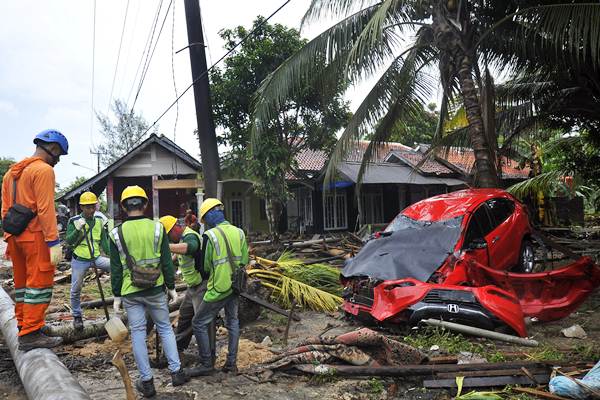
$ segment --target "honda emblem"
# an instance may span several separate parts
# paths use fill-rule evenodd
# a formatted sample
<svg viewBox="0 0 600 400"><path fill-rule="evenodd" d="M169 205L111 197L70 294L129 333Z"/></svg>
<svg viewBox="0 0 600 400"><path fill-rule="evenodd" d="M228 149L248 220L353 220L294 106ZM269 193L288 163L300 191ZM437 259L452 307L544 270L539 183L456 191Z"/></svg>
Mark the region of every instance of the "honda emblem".
<svg viewBox="0 0 600 400"><path fill-rule="evenodd" d="M448 312L456 314L459 313L459 306L456 304L448 304L447 307Z"/></svg>

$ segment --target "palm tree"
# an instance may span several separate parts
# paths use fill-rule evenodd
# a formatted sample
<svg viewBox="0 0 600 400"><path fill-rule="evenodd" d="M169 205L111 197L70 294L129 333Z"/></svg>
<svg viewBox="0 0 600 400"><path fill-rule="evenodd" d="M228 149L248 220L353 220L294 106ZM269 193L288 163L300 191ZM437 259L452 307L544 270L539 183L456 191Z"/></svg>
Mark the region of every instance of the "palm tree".
<svg viewBox="0 0 600 400"><path fill-rule="evenodd" d="M532 70L561 58L578 62L584 60L597 68L600 51L600 3L534 1L530 0L503 2L488 0L383 0L379 1L313 0L304 17L303 24L324 17L340 17L340 21L313 39L265 79L256 94L253 109L253 143L259 143L278 107L289 96L300 91L309 83L322 85L324 93L342 76L348 83L355 84L374 76L382 74L358 108L339 139L328 165L327 178L332 177L336 166L356 144L358 140L370 134L371 142L364 153L361 176L378 145L387 139L394 124L399 120L414 117L436 92L436 82L440 82L443 91L437 137L441 137L450 106L460 104L464 108L468 124L468 137L475 154L476 184L482 187L498 187L497 158L497 136L495 127L494 84L490 70L513 72L523 69Z"/></svg>

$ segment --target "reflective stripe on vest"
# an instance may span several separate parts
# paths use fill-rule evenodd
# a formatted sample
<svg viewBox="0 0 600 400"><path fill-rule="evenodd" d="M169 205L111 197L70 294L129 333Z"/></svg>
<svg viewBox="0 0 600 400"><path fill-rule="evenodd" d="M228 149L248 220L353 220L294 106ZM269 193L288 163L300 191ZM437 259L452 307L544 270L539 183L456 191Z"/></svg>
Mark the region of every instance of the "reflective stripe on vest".
<svg viewBox="0 0 600 400"><path fill-rule="evenodd" d="M211 261L212 267L207 285L207 291L203 299L208 302L218 301L226 297L231 294L231 285L232 271L239 267L239 263L242 258L242 244L245 243L245 236L242 230L228 223L224 223L217 226L223 231L229 243L234 261L237 265L230 266L225 243L225 239L221 233L214 228L205 232L207 235L212 245L212 252L209 256Z"/></svg>
<svg viewBox="0 0 600 400"><path fill-rule="evenodd" d="M158 222L147 219L134 220L126 221L122 224L123 233L123 237L126 242L128 250L138 266L149 265L157 265L160 269L160 258L161 260L160 245L162 241L164 227ZM131 280L131 272L127 267L124 251L118 235L118 227L115 227L110 234L112 239L119 250L119 255L123 271L123 280L121 292L122 296L137 292L145 289L134 286ZM164 282L162 271L155 286L162 286Z"/></svg>
<svg viewBox="0 0 600 400"><path fill-rule="evenodd" d="M179 264L179 268L182 274L183 279L185 283L189 286L196 286L202 282L202 277L196 269L195 264L195 259L194 255L178 255ZM202 242L201 236L196 232L188 227L186 227L182 235L182 239L179 243L183 243L183 237L191 234L196 236L198 240L200 247ZM197 249L200 251L200 248Z"/></svg>
<svg viewBox="0 0 600 400"><path fill-rule="evenodd" d="M95 222L93 228L90 230L89 224L86 222L80 233L87 234L86 236L90 243L91 249L89 248L85 236L74 249L73 252L78 258L90 259L98 257L100 254L100 244L103 226L103 220L99 217L94 217ZM70 222L84 217L80 215L70 218Z"/></svg>

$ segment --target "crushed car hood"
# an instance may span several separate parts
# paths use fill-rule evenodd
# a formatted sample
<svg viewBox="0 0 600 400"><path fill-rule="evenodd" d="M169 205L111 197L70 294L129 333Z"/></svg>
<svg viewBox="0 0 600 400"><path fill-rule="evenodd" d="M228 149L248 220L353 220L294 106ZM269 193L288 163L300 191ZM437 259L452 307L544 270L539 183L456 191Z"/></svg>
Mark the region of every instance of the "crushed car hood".
<svg viewBox="0 0 600 400"><path fill-rule="evenodd" d="M345 278L365 276L375 279L388 280L411 278L426 282L453 251L460 234L462 216L447 221L422 223L413 220L394 231L385 233L382 237L369 241L361 250L357 256L347 261L342 273Z"/></svg>

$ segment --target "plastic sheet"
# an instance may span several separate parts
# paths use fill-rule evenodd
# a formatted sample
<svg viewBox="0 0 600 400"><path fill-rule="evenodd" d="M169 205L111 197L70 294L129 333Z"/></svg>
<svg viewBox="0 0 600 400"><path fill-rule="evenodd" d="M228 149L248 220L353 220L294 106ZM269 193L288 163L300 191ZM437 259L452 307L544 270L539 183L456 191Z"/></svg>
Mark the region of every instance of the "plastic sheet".
<svg viewBox="0 0 600 400"><path fill-rule="evenodd" d="M460 235L462 217L440 222L427 222L417 221L404 217L401 222L398 218L387 228L394 230L385 232L382 237L369 241L353 259L349 260L342 272L343 277L366 276L376 279L385 280L412 278L425 282L437 271L446 259L453 251Z"/></svg>
<svg viewBox="0 0 600 400"><path fill-rule="evenodd" d="M550 392L556 395L572 399L584 400L600 398L597 394L600 394L600 361L581 379L574 379L564 376L558 376L549 381Z"/></svg>

